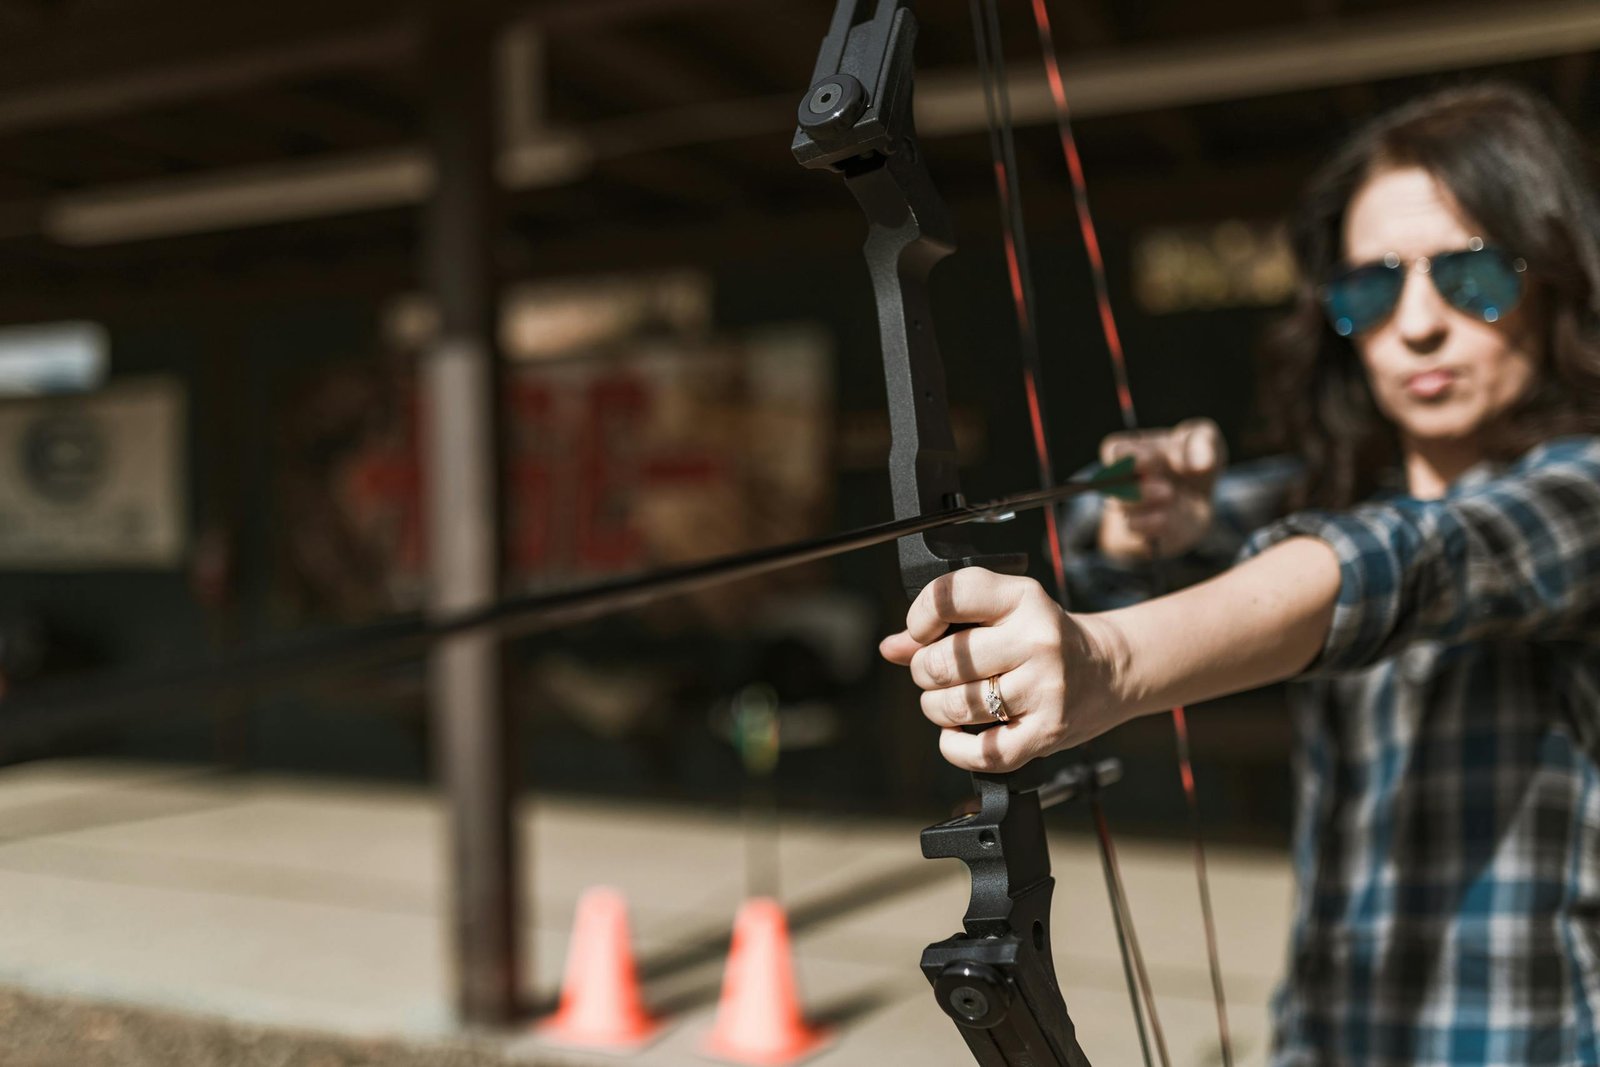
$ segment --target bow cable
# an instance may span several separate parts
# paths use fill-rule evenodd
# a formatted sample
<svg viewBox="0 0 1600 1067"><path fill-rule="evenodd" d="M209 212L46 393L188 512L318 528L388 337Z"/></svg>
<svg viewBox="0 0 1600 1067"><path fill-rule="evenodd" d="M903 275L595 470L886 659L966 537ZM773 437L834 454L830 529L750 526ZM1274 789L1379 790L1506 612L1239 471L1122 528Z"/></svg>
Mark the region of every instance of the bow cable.
<svg viewBox="0 0 1600 1067"><path fill-rule="evenodd" d="M1021 344L1023 379L1041 484L1053 483L1052 464L1039 384L1041 362L1035 313L1037 304L1028 249L1009 97L1009 87L997 7L993 0L969 0L984 97L1008 275ZM1089 798L1123 972L1144 1063L1152 1067L1151 1033L1163 1067L1170 1063L1156 1005L1098 790L1093 790ZM1068 592L1055 508L1046 509L1047 536L1058 600L1063 609L1068 608Z"/></svg>
<svg viewBox="0 0 1600 1067"><path fill-rule="evenodd" d="M1041 357L1033 310L1037 303L1027 245L1020 188L1017 182L1013 134L1008 93L1004 90L1005 74L993 6L971 0L970 8L985 101L996 188L1001 211L1001 225L1010 288L1021 341L1023 381L1040 484L1051 485L1055 481L1047 428L1040 398ZM1045 509L1048 548L1058 601L1065 608L1068 596L1056 507ZM987 5L989 20L986 26L984 10Z"/></svg>
<svg viewBox="0 0 1600 1067"><path fill-rule="evenodd" d="M1139 429L1123 348L1112 305L1102 253L1088 199L1087 184L1071 123L1071 116L1053 38L1046 0L1032 0L1032 8L1054 109L1060 143L1070 175L1078 221L1091 268L1102 331L1111 357L1119 408L1125 429L1131 433ZM1185 708L1178 706L1171 710L1182 785L1190 815L1195 864L1218 1024L1220 1048L1224 1067L1232 1067L1233 1059L1197 795L1191 757ZM1154 560L1157 592L1165 585L1160 560Z"/></svg>

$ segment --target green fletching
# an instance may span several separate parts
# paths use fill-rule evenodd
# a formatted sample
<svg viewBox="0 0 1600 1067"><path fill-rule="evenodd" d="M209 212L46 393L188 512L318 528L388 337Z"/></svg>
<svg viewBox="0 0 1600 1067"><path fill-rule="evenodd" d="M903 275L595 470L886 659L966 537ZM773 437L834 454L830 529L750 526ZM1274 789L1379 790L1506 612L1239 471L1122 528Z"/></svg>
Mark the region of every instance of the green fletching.
<svg viewBox="0 0 1600 1067"><path fill-rule="evenodd" d="M1101 489L1106 495L1130 502L1136 502L1140 500L1139 484L1135 476L1135 461L1133 456L1126 456L1111 464L1103 466L1092 475L1089 481L1089 485Z"/></svg>

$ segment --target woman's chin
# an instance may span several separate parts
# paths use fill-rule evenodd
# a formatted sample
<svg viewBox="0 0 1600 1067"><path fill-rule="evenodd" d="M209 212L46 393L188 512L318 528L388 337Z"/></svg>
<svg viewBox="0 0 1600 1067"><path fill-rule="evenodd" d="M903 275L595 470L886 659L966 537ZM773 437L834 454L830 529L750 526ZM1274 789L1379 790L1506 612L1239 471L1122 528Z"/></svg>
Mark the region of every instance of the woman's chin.
<svg viewBox="0 0 1600 1067"><path fill-rule="evenodd" d="M1427 405L1411 405L1397 421L1404 436L1420 445L1435 443L1439 445L1456 445L1477 437L1482 433L1485 421L1477 410L1467 410L1460 404Z"/></svg>

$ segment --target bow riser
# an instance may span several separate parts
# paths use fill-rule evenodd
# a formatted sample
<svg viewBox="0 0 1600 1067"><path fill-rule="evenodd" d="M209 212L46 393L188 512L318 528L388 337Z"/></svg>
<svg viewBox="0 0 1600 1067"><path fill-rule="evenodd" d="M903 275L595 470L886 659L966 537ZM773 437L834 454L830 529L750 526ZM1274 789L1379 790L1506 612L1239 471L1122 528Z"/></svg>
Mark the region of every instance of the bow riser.
<svg viewBox="0 0 1600 1067"><path fill-rule="evenodd" d="M870 224L864 251L875 293L892 436L889 466L896 517L960 504L958 460L928 290L929 273L954 249L947 215L921 157L912 122L912 53L917 21L901 0L880 0L871 19L858 18L866 0L841 0L820 53L812 85L801 103L793 153L804 166L840 173ZM1042 772L1037 762L1013 774L973 775L981 810L923 831L924 856L962 859L971 871L973 891L962 934L927 947L921 963L942 1009L955 1021L977 1061L987 1067L1088 1067L1060 994L1050 953L1049 910L1053 887L1040 802ZM899 540L901 575L907 596L914 599L929 582L962 566L981 565L1010 574L1025 571L1025 555L980 557L948 531L931 531Z"/></svg>

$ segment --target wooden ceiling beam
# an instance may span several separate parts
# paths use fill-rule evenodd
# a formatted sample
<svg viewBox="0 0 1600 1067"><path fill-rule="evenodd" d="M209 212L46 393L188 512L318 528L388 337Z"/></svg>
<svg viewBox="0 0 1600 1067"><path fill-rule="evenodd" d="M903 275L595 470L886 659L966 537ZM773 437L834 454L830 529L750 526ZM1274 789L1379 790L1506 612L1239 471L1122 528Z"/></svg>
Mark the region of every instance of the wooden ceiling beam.
<svg viewBox="0 0 1600 1067"><path fill-rule="evenodd" d="M733 9L748 6L751 0L581 0L518 0L507 5L518 15L550 28L573 27L618 26L630 23L654 21L709 9Z"/></svg>
<svg viewBox="0 0 1600 1067"><path fill-rule="evenodd" d="M558 58L561 80L578 82L591 90L628 103L630 112L649 111L745 95L749 89L720 74L716 63L692 63L665 50L617 33L600 35L592 32L566 34L552 41L549 48Z"/></svg>
<svg viewBox="0 0 1600 1067"><path fill-rule="evenodd" d="M1514 5L1480 3L1347 20L1335 24L1253 34L1233 34L1216 40L1131 46L1100 55L1076 57L1064 73L1075 116L1119 114L1359 83L1374 80L1564 55L1600 48L1600 5L1590 0L1528 0ZM977 74L932 72L918 79L918 128L928 135L981 128L986 120ZM1054 105L1041 68L1013 71L1012 112L1019 125L1054 122Z"/></svg>
<svg viewBox="0 0 1600 1067"><path fill-rule="evenodd" d="M232 241L209 237L91 249L55 250L49 277L36 277L18 261L21 253L0 257L0 319L165 311L188 306L262 302L273 298L334 292L382 294L414 283L414 215L403 212L346 221L338 234L301 226L262 234L249 257L240 258ZM820 192L809 207L778 217L728 203L667 224L655 217L607 217L573 217L574 205L556 190L512 203L510 227L529 251L515 258L519 276L548 276L687 265L715 266L732 261L762 262L794 257L830 257L855 263L863 222L841 189ZM1221 217L1264 218L1286 207L1317 159L1305 154L1208 171L1176 186L1166 176L1110 171L1100 176L1095 191L1096 214L1112 230L1213 221ZM963 246L979 252L992 247L995 205L982 184L974 194L953 196L949 206ZM1030 198L1029 219L1037 254L1051 247L1045 236L1071 234L1072 198L1064 194Z"/></svg>
<svg viewBox="0 0 1600 1067"><path fill-rule="evenodd" d="M136 40L122 47L113 47L114 25L90 32L76 46L7 41L7 63L0 70L0 133L76 124L312 76L329 71L398 65L412 60L419 32L409 20L390 17L367 24L295 34L276 24L269 29L250 18L216 20L214 14L206 18L230 28L226 34L217 29L209 39L188 32L183 43L169 43L166 50L137 43L151 31L128 29ZM276 5L241 5L229 11L261 10L276 12Z"/></svg>
<svg viewBox="0 0 1600 1067"><path fill-rule="evenodd" d="M1075 59L1066 73L1075 115L1134 114L1202 102L1353 84L1369 78L1564 54L1600 45L1600 7L1591 0L1531 0L1511 8L1457 8L1421 16L1372 18L1341 23L1336 30L1284 32L1252 38L1233 37L1178 46L1129 46ZM342 155L316 161L312 176L300 164L277 171L220 172L168 187L95 190L52 208L56 216L119 213L125 220L140 212L158 221L98 229L124 235L93 237L94 227L77 227L78 240L163 236L203 224L224 228L295 217L307 218L412 202L428 188L415 158L373 161ZM722 99L624 115L588 124L542 145L528 145L530 163L515 172L514 187L577 180L593 162L675 149L771 138L793 121L793 93L752 98ZM966 70L926 72L918 78L919 127L928 138L983 129L986 119L976 73ZM1055 112L1043 83L1020 72L1013 80L1013 114L1020 124L1053 122ZM1182 157L1205 147L1169 121L1156 131ZM225 200L235 206L203 218L188 205L202 195L213 208ZM657 59L656 76L672 76L682 61ZM300 181L294 199L271 187L272 181ZM0 92L0 125L3 129L6 95Z"/></svg>

